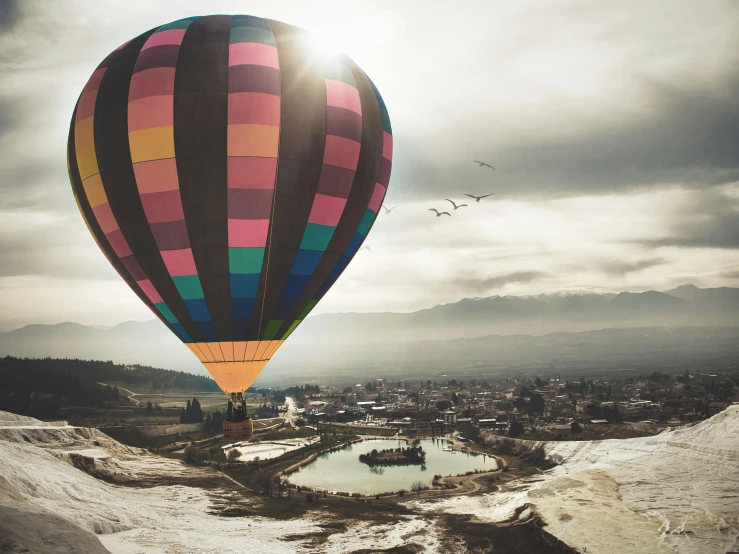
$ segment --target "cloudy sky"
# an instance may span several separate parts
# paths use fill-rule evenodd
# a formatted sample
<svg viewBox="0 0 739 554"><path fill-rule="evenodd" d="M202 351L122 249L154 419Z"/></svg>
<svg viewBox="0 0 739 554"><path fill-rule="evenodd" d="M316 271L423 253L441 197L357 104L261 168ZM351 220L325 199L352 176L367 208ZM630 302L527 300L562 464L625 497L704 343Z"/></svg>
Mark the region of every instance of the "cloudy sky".
<svg viewBox="0 0 739 554"><path fill-rule="evenodd" d="M212 13L248 13L284 21L313 31L327 47L345 51L371 76L385 98L393 124L395 147L393 172L386 204L400 206L390 215L381 214L367 241L373 252L362 251L314 313L345 311L409 311L470 296L533 294L576 289L607 291L665 289L687 282L706 287L739 285L739 3L732 1L485 1L473 2L220 1L0 0L0 283L0 331L30 323L70 321L107 325L131 319L148 320L152 316L108 265L79 217L67 179L65 153L68 124L78 94L96 65L115 47L148 29L185 16ZM444 199L465 200L464 193L489 194L496 195L437 220L428 208L451 208ZM498 169L478 168L471 159L487 160Z"/></svg>

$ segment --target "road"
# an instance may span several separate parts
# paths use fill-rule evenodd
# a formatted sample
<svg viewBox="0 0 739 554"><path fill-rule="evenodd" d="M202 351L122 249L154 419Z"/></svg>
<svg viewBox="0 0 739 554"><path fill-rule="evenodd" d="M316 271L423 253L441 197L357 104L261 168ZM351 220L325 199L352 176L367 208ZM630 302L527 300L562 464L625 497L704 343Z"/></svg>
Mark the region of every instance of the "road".
<svg viewBox="0 0 739 554"><path fill-rule="evenodd" d="M289 423L292 428L295 428L295 422L298 417L297 411L297 407L293 398L291 397L286 397L285 403L287 410L284 417L287 422Z"/></svg>
<svg viewBox="0 0 739 554"><path fill-rule="evenodd" d="M105 383L99 382L97 383L100 385L113 387L117 387L119 391L123 391L129 393L127 397L131 402L135 403L136 406L140 406L140 401L132 397L138 395L129 389L116 385L109 385Z"/></svg>

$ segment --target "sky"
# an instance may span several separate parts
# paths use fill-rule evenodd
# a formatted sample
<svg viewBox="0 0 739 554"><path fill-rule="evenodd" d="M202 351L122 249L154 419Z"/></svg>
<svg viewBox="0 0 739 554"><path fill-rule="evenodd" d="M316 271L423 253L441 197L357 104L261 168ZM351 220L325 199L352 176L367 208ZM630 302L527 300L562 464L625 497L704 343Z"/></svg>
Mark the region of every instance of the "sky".
<svg viewBox="0 0 739 554"><path fill-rule="evenodd" d="M394 166L385 205L398 207L390 214L381 213L365 244L373 250L362 250L313 313L357 311L411 311L472 296L539 294L573 290L618 291L664 290L689 282L702 287L739 286L739 3L732 1L468 1L452 3L429 1L222 1L0 0L0 287L0 331L35 323L71 321L102 326L153 316L111 268L89 234L77 210L68 181L65 154L68 125L78 95L97 64L118 45L151 28L188 15L247 13L283 21L310 30L324 47L346 52L374 81L386 101L394 132ZM428 208L451 209L448 199L470 204L438 219ZM464 195L493 193L478 203ZM488 161L497 169L476 166L472 159Z"/></svg>

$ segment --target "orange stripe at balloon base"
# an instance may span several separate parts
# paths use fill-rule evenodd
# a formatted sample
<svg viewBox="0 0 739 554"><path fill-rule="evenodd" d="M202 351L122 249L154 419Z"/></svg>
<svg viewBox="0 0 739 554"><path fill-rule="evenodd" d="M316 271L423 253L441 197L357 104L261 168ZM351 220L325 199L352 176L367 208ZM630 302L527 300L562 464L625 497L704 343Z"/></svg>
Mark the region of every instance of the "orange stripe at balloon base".
<svg viewBox="0 0 739 554"><path fill-rule="evenodd" d="M189 349L193 352L222 390L228 396L234 393L243 393L252 385L284 340L268 340L267 341L186 343Z"/></svg>

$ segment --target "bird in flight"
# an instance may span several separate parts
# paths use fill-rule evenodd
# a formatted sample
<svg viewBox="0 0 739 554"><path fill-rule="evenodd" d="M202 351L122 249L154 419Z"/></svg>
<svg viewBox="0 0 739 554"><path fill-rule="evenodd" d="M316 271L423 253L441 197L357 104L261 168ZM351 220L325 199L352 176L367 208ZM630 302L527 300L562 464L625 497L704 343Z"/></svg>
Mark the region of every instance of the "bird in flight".
<svg viewBox="0 0 739 554"><path fill-rule="evenodd" d="M388 208L384 206L384 204L383 203L382 207L385 211L386 214L390 214L394 209L398 207L397 205L392 208L388 209Z"/></svg>
<svg viewBox="0 0 739 554"><path fill-rule="evenodd" d="M429 211L431 211L435 212L437 217L439 217L442 215L446 215L451 216L451 214L450 213L445 211L443 212L439 212L438 210L434 209L429 209Z"/></svg>
<svg viewBox="0 0 739 554"><path fill-rule="evenodd" d="M494 170L496 169L491 165L485 162L475 160L472 161L479 164L479 167L488 167Z"/></svg>
<svg viewBox="0 0 739 554"><path fill-rule="evenodd" d="M476 196L469 194L467 194L465 195L476 200L477 203L479 203L481 199L494 195L496 193L491 193L491 194L480 196Z"/></svg>
<svg viewBox="0 0 739 554"><path fill-rule="evenodd" d="M444 199L450 202L453 206L455 211L456 210L459 208L469 206L466 204L460 204L458 205L453 201L449 199Z"/></svg>
<svg viewBox="0 0 739 554"><path fill-rule="evenodd" d="M371 246L366 245L359 249L360 253L362 250L366 249L371 252L372 251L370 247Z"/></svg>

